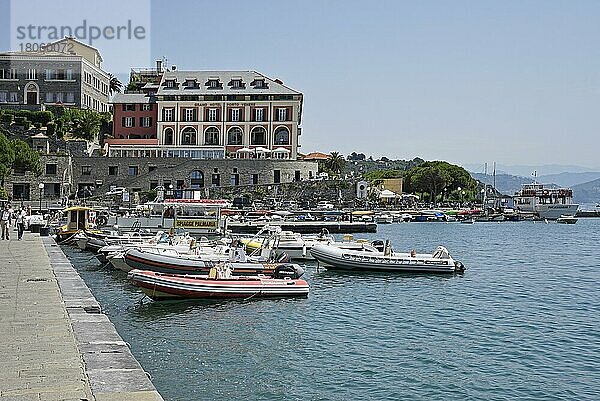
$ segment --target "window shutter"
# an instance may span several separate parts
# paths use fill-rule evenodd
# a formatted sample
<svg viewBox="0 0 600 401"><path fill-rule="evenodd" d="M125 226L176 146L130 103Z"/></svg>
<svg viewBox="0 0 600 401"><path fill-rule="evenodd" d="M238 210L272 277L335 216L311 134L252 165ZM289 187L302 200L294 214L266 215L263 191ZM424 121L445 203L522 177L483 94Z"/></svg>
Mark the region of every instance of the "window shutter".
<svg viewBox="0 0 600 401"><path fill-rule="evenodd" d="M139 126L142 127L144 126L143 121L143 117L139 117Z"/></svg>
<svg viewBox="0 0 600 401"><path fill-rule="evenodd" d="M135 124L136 119L135 121L135 117L132 117L131 119L132 123L132 127L133 127L137 126Z"/></svg>
<svg viewBox="0 0 600 401"><path fill-rule="evenodd" d="M126 104L123 104L122 106L122 110L125 111L126 111Z"/></svg>
<svg viewBox="0 0 600 401"><path fill-rule="evenodd" d="M148 117L149 124L150 128L152 125L152 117Z"/></svg>

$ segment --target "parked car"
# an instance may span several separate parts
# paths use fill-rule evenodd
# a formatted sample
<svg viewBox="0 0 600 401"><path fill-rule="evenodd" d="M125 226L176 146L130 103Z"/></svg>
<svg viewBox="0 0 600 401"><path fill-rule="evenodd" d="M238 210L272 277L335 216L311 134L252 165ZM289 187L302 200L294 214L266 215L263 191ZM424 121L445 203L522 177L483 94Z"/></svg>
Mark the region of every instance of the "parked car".
<svg viewBox="0 0 600 401"><path fill-rule="evenodd" d="M324 209L329 210L334 209L334 205L333 204L326 201L319 201L317 204L317 209Z"/></svg>

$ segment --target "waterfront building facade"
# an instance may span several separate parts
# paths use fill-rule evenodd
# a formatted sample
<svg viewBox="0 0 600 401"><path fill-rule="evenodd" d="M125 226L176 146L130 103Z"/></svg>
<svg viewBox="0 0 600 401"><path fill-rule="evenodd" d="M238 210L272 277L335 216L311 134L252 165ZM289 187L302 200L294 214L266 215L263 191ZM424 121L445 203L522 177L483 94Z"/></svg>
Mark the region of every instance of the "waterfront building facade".
<svg viewBox="0 0 600 401"><path fill-rule="evenodd" d="M102 58L98 49L69 37L47 45L43 50L10 52L0 53L0 108L24 109L39 110L48 105L61 105L67 107L87 108L100 112L109 112L109 95L110 75L102 69Z"/></svg>
<svg viewBox="0 0 600 401"><path fill-rule="evenodd" d="M154 97L150 95L134 93L125 93L127 94L116 93L112 100L113 110L113 138L117 140L134 139L156 139L157 110L158 108Z"/></svg>
<svg viewBox="0 0 600 401"><path fill-rule="evenodd" d="M149 99L154 98L157 106L155 146L134 147L124 139L131 139L121 127L117 127L107 150L109 157L143 155L148 154L154 157L179 157L195 159L220 159L227 158L296 160L298 153L303 98L302 94L284 85L282 81L269 78L255 71L179 71L171 69L163 72L159 84L147 83L145 96ZM147 100L138 98L136 106ZM136 98L132 96L128 98L133 102Z"/></svg>

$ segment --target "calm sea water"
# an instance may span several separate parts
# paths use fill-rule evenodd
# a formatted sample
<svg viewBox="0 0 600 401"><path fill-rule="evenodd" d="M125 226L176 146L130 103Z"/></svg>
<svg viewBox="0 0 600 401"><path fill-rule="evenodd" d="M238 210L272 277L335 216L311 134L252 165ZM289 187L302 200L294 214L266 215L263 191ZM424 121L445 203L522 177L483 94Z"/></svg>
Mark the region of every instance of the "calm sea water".
<svg viewBox="0 0 600 401"><path fill-rule="evenodd" d="M395 250L431 251L441 243L468 268L464 275L444 276L328 272L309 267L307 277L312 287L308 299L159 303L143 301L141 292L127 283L125 274L100 267L90 254L71 248L64 248L102 306L166 400L388 400L411 399L436 400L599 400L600 395L600 219L582 219L575 225L546 224L537 222L456 224L432 223L409 223L380 226L378 233L359 237L391 239Z"/></svg>

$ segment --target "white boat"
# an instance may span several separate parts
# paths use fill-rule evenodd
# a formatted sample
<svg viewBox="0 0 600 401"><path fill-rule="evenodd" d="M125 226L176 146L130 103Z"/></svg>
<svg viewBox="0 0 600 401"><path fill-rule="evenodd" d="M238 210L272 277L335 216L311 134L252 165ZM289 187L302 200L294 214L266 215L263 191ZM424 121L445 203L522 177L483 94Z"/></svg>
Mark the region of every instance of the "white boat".
<svg viewBox="0 0 600 401"><path fill-rule="evenodd" d="M375 222L378 224L392 224L393 222L393 216L388 214L380 214L375 217Z"/></svg>
<svg viewBox="0 0 600 401"><path fill-rule="evenodd" d="M288 231L282 231L276 226L271 227L267 226L253 238L240 238L240 241L252 255L258 250L265 246L270 247L275 250L278 254L285 253L292 260L315 260L311 253L312 248L316 245L321 244L325 244L347 249L364 250L367 245L376 251L378 250L372 245L378 243L379 248L383 250L383 242L379 241L357 240L350 234L344 234L342 241L338 241L324 229L320 235L304 235Z"/></svg>
<svg viewBox="0 0 600 401"><path fill-rule="evenodd" d="M150 298L157 300L168 299L231 298L268 297L289 297L295 296L308 297L309 289L308 283L292 272L291 276L284 265L280 270L276 270L271 277L261 275L243 276L234 276L231 267L221 264L210 269L208 274L199 276L168 274L150 271L134 270L128 274L128 278L137 286L141 288Z"/></svg>
<svg viewBox="0 0 600 401"><path fill-rule="evenodd" d="M537 214L541 219L556 220L562 215L575 215L578 209L579 204L574 204L572 200L573 196L572 190L567 188L548 188L541 184L535 182L531 184L524 184L521 190L516 193L514 199L514 208L521 212Z"/></svg>
<svg viewBox="0 0 600 401"><path fill-rule="evenodd" d="M403 222L409 222L413 220L413 215L407 213L403 213L400 217L400 220Z"/></svg>
<svg viewBox="0 0 600 401"><path fill-rule="evenodd" d="M175 228L182 228L193 234L214 234L224 229L222 225L221 208L231 206L230 202L221 200L199 199L167 199L163 201L151 202L141 205L137 211L121 216L113 215L101 221L101 226L116 226L122 229L129 229L137 227L154 231Z"/></svg>
<svg viewBox="0 0 600 401"><path fill-rule="evenodd" d="M366 251L345 249L329 245L316 245L312 250L312 255L322 264L332 269L355 270L392 271L419 273L450 273L463 272L465 268L462 263L455 260L450 256L446 248L439 245L432 254L418 254L414 252L406 253L393 252L388 240L384 252L375 251L367 248Z"/></svg>
<svg viewBox="0 0 600 401"><path fill-rule="evenodd" d="M314 260L310 252L314 245L320 243L328 243L335 242L335 239L324 229L320 235L304 235L290 231L282 230L277 226L265 226L260 232L251 238L240 238L239 240L245 247L248 252L254 253L259 249L265 247L271 247L279 253L285 253L292 260Z"/></svg>
<svg viewBox="0 0 600 401"><path fill-rule="evenodd" d="M575 224L578 220L575 216L571 215L562 215L557 219L557 223L564 224Z"/></svg>
<svg viewBox="0 0 600 401"><path fill-rule="evenodd" d="M134 244L130 246L124 246L120 247L114 246L99 250L107 253L106 258L115 269L122 270L127 272L132 269L132 266L127 264L127 255L133 252L139 255L156 255L156 257L163 257L178 259L209 261L214 263L234 260L245 259L245 255L242 249L234 249L225 244L214 244L211 246L195 246L192 242L191 246L179 245L157 244L151 245L150 243L145 246ZM147 266L135 266L139 268L147 269ZM238 256L241 252L242 256Z"/></svg>

